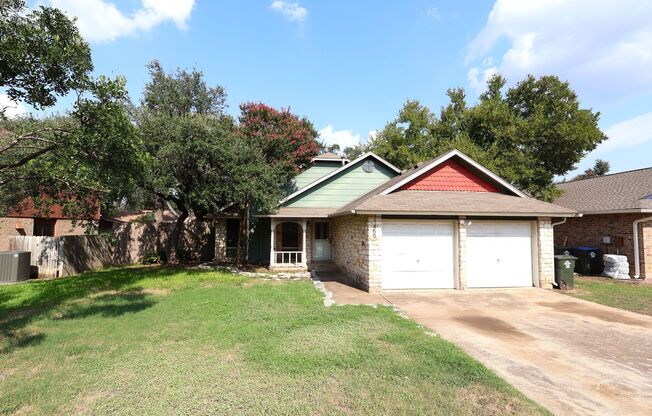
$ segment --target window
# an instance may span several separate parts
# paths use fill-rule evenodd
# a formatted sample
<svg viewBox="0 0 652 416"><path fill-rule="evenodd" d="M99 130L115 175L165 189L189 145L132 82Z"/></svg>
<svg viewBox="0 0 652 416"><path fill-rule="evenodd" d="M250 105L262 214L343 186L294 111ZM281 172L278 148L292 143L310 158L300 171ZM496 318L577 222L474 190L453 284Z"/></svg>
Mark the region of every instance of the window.
<svg viewBox="0 0 652 416"><path fill-rule="evenodd" d="M302 231L300 225L295 223L290 222L288 223L282 223L282 250L295 250L297 251L301 249L300 236Z"/></svg>
<svg viewBox="0 0 652 416"><path fill-rule="evenodd" d="M34 227L33 236L55 236L55 228L56 220L52 219L44 219L38 218L34 220Z"/></svg>
<svg viewBox="0 0 652 416"><path fill-rule="evenodd" d="M325 240L330 238L330 224L327 222L316 222L315 225L315 229L314 231L315 235L315 239L321 240Z"/></svg>

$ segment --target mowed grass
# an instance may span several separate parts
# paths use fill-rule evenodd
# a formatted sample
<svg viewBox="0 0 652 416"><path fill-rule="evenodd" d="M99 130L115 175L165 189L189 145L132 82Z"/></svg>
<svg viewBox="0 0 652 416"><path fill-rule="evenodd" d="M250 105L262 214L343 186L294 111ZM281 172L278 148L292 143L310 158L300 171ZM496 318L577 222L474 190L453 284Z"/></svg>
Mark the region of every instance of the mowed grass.
<svg viewBox="0 0 652 416"><path fill-rule="evenodd" d="M575 290L567 293L573 296L586 300L617 308L648 315L652 315L652 284L647 283L624 281L620 281L607 278L587 277L583 277L575 279Z"/></svg>
<svg viewBox="0 0 652 416"><path fill-rule="evenodd" d="M281 282L249 278L221 272L145 267L101 271L70 278L0 286L0 414L80 414L99 415L182 414L311 414L315 415L360 414L541 414L546 412L450 343L425 333L421 327L386 307L350 306L324 307L321 293L308 281Z"/></svg>

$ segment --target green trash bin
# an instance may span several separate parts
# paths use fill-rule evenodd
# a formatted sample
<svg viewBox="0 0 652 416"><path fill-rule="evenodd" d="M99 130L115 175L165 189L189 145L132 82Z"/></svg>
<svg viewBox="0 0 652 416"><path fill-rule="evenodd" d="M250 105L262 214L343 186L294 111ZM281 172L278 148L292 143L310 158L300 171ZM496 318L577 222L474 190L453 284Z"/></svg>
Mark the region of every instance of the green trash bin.
<svg viewBox="0 0 652 416"><path fill-rule="evenodd" d="M577 257L566 255L554 255L555 273L555 282L558 288L564 290L574 288L574 270Z"/></svg>

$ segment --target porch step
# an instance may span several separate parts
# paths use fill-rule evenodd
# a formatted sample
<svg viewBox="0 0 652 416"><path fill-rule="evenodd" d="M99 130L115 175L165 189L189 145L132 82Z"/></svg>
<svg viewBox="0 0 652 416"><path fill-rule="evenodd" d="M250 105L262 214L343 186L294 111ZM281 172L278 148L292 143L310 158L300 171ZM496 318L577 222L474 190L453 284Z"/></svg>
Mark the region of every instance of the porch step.
<svg viewBox="0 0 652 416"><path fill-rule="evenodd" d="M312 271L313 270L316 272L341 272L340 268L335 263L328 261L316 261L310 263L308 268Z"/></svg>

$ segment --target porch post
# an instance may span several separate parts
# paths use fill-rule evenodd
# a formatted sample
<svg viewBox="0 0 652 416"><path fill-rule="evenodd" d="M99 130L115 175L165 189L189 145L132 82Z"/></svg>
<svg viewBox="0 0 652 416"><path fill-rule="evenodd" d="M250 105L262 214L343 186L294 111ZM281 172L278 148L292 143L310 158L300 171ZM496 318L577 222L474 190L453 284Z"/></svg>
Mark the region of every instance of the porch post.
<svg viewBox="0 0 652 416"><path fill-rule="evenodd" d="M303 242L302 247L302 266L307 267L307 260L306 256L307 248L306 250L307 242L307 221L305 218L302 223Z"/></svg>
<svg viewBox="0 0 652 416"><path fill-rule="evenodd" d="M271 226L270 253L270 270L273 269L275 257L274 255L275 233L276 223L275 218L271 218Z"/></svg>

